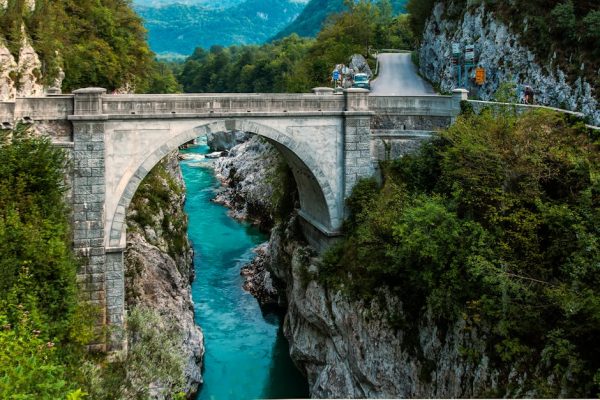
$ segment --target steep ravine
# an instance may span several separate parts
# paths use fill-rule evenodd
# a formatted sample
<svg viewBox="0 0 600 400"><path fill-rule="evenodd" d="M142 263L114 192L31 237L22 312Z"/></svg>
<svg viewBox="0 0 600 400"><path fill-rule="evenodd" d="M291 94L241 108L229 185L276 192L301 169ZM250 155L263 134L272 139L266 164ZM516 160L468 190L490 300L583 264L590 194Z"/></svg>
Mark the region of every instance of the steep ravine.
<svg viewBox="0 0 600 400"><path fill-rule="evenodd" d="M506 396L511 397L531 397L537 394L527 390L532 380L540 379L560 387L561 376L536 376L542 366L517 362L510 365L493 360L487 354L487 327L469 319L460 319L449 325L443 325L425 316L408 327L399 323L404 317L401 302L384 289L369 303L353 299L339 290L325 287L319 281L319 258L300 236L296 215L292 214L285 221L277 223L272 230L269 243L259 250L260 257L245 269L246 285L259 300L268 304L279 304L287 309L284 325L284 333L289 342L292 359L308 378L310 394L312 398L403 398L408 397L433 398ZM273 161L268 157L241 155L240 149L249 143L233 147L229 157L221 158L216 165L218 173L231 188L221 194L237 204L243 204L244 193L264 193L278 183L261 179L253 179L248 176L272 176ZM247 175L238 171L254 171Z"/></svg>
<svg viewBox="0 0 600 400"><path fill-rule="evenodd" d="M590 118L596 126L600 124L600 112L597 93L593 93L592 86L582 76L570 80L554 59L550 60L548 65L541 65L532 50L522 45L519 35L512 32L511 28L494 17L484 6L466 8L459 19L448 19L448 8L453 7L452 2L437 2L427 23L419 51L420 71L424 77L440 85L442 91L449 91L457 87L456 68L452 63L451 43L459 43L463 51L466 44L474 44L477 65L486 69L486 82L480 88L470 80L467 86L471 97L487 100L491 100L501 84L512 81L520 85L531 85L535 92L535 103L582 112ZM526 28L528 19L518 20L514 24L522 23ZM594 60L588 60L593 64Z"/></svg>
<svg viewBox="0 0 600 400"><path fill-rule="evenodd" d="M187 235L188 220L183 208L185 200L185 188L177 155L179 153L175 152L170 154L155 167L141 184L129 208L127 216L128 231L127 236L127 248L125 256L126 274L126 308L140 307L151 310L159 314L165 324L170 323L176 326L180 331L182 340L180 348L181 355L186 360L184 372L188 394L196 392L202 380L201 369L204 352L203 333L194 321L194 310L191 295L191 283L194 277L193 254Z"/></svg>

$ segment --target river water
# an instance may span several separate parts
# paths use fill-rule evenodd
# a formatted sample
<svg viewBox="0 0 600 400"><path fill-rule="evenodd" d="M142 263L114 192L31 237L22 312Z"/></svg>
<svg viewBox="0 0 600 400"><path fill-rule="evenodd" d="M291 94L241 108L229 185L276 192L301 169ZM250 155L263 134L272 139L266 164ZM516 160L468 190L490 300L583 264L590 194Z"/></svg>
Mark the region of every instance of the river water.
<svg viewBox="0 0 600 400"><path fill-rule="evenodd" d="M308 398L308 389L306 380L294 366L289 355L288 345L282 333L280 315L272 313L263 313L255 299L242 289L241 267L253 258L253 248L269 238L248 224L237 222L228 216L226 208L211 202L215 189L220 187L208 160L182 160L181 165L187 189L187 198L185 209L189 217L189 234L195 253L196 278L192 286L192 292L197 322L204 332L206 351L204 363L203 384L197 398L203 400L274 398ZM209 151L207 146L202 145L182 152L192 155L202 155Z"/></svg>

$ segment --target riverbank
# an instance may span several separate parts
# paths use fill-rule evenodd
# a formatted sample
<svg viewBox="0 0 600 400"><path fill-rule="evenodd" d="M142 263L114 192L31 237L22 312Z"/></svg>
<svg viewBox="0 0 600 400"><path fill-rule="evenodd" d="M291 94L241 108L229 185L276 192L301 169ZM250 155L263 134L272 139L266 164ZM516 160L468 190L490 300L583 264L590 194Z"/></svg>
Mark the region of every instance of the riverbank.
<svg viewBox="0 0 600 400"><path fill-rule="evenodd" d="M269 238L249 223L241 223L229 217L227 208L212 201L220 186L209 161L201 156L209 152L208 146L197 146L181 152L186 155L181 165L187 188L187 197L185 210L189 217L189 234L195 253L196 278L191 288L197 323L203 328L206 349L204 373L204 382L197 399L224 398L292 398L307 397L308 393L305 379L293 365L281 327L282 320L279 314L271 312L263 312L254 298L242 288L243 278L240 274L241 268L255 257L253 249Z"/></svg>

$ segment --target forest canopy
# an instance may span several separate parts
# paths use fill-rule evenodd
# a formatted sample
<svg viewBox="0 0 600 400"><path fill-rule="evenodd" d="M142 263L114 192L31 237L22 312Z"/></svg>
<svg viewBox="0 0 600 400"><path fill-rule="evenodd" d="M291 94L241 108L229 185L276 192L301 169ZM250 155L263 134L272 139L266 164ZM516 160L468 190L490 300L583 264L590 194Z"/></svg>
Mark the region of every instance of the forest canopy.
<svg viewBox="0 0 600 400"><path fill-rule="evenodd" d="M173 79L163 72L154 60L154 56L146 42L146 33L142 21L131 8L129 0L37 0L33 12L26 6L24 0L8 0L6 8L0 10L0 38L17 59L23 36L28 35L42 62L42 71L38 71L46 85L52 83L62 69L65 74L63 90L67 92L81 87L94 86L105 87L110 91L127 88L141 93L153 88L166 86L171 92L178 88ZM156 81L168 80L168 85L160 85Z"/></svg>

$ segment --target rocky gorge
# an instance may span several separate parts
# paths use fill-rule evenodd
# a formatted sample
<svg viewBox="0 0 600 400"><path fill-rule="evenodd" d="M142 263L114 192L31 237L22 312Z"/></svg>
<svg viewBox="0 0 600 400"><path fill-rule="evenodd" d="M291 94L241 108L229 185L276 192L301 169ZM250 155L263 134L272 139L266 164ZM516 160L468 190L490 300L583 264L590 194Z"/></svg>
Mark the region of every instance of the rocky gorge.
<svg viewBox="0 0 600 400"><path fill-rule="evenodd" d="M194 310L191 295L191 283L194 278L193 252L187 236L187 217L183 209L185 198L185 189L178 158L178 152L170 154L155 167L142 183L135 196L127 213L128 232L125 259L126 273L126 308L130 310L136 308L150 310L156 314L164 327L173 326L179 331L180 343L177 349L178 354L184 361L183 373L185 381L185 393L196 393L202 381L201 371L204 352L203 334L200 328L194 321Z"/></svg>
<svg viewBox="0 0 600 400"><path fill-rule="evenodd" d="M568 377L546 372L543 364L525 368L526 360L508 365L500 362L489 352L489 327L470 317L461 318L449 324L441 323L428 315L417 321L406 322L402 301L383 288L369 301L360 300L340 287L327 286L320 277L321 259L302 237L296 214L292 213L281 219L276 219L269 242L257 248L258 257L241 271L246 281L245 286L263 305L281 307L286 310L284 329L293 361L308 379L310 396L314 398L432 398L504 396L513 397L530 397L540 394L531 389L533 380L568 383ZM220 195L219 201L245 211L232 211L237 218L249 218L244 201L246 194L269 193L276 181L256 178L272 175L274 149L256 138L233 147L228 156L220 159L214 166L226 188ZM262 210L270 210L268 198L263 196ZM260 157L261 152L266 152L270 157Z"/></svg>

